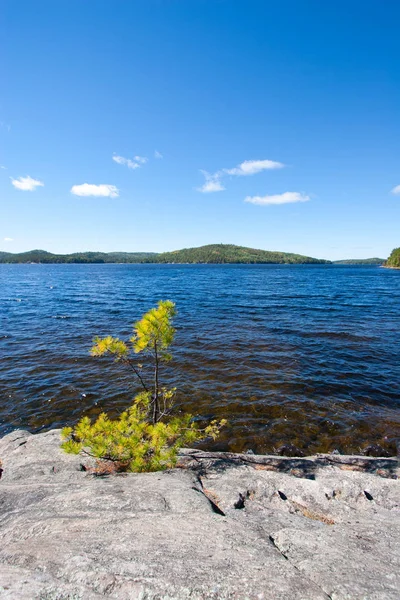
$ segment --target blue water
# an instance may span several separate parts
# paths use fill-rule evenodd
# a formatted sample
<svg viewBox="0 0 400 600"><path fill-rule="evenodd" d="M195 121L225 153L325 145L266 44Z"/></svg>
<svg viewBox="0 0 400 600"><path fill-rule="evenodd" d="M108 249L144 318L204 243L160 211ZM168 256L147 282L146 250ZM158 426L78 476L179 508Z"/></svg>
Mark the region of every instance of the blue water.
<svg viewBox="0 0 400 600"><path fill-rule="evenodd" d="M129 373L107 360L88 356L93 336L110 334L128 339L132 323L160 299L175 300L178 310L174 360L164 372L165 382L178 387L180 404L202 418L227 417L230 422L221 439L207 447L241 451L270 452L290 443L306 452L325 451L357 452L373 443L393 452L400 433L400 271L371 267L311 265L304 266L224 265L0 265L0 435L18 426L35 431L75 422L83 412L94 416L104 409L115 415L128 405L137 388Z"/></svg>

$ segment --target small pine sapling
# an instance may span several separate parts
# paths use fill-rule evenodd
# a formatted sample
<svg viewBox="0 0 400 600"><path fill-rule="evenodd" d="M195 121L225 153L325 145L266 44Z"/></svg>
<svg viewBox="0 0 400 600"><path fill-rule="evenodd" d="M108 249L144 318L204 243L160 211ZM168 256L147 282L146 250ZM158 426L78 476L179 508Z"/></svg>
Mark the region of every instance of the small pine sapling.
<svg viewBox="0 0 400 600"><path fill-rule="evenodd" d="M207 427L201 429L190 414L176 415L171 414L174 407L175 389L168 389L160 385L160 367L162 363L171 360L171 355L167 351L174 339L175 330L172 325L172 318L176 315L175 304L168 300L159 302L157 307L150 310L134 326L134 333L131 339L131 348L122 340L108 336L104 338L96 338L90 354L97 357L109 354L132 370L142 387L142 392L136 395L133 404L116 419L112 420L103 412L93 424L88 417L83 417L74 428L66 427L62 430L62 447L66 452L77 454L82 452L97 459L108 461L115 464L115 469L135 472L156 471L173 467L177 461L179 449L209 437L216 439L227 420L211 421ZM144 353L152 362L153 379L150 386L145 380L141 364L137 364L132 354Z"/></svg>

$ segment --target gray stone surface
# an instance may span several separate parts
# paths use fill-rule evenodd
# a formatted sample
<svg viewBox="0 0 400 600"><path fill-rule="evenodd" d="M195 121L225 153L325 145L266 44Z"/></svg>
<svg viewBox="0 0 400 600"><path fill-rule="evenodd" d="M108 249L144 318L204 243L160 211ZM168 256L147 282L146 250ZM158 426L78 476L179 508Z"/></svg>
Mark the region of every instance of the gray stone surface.
<svg viewBox="0 0 400 600"><path fill-rule="evenodd" d="M184 451L178 468L165 473L117 475L101 478L80 470L85 458L63 454L59 448L59 430L37 435L18 430L0 440L0 456L4 469L0 483L0 598L57 600L105 598L127 600L185 599L268 600L398 600L400 596L400 501L397 460L359 457L320 456L303 459L247 455L211 454L198 451Z"/></svg>

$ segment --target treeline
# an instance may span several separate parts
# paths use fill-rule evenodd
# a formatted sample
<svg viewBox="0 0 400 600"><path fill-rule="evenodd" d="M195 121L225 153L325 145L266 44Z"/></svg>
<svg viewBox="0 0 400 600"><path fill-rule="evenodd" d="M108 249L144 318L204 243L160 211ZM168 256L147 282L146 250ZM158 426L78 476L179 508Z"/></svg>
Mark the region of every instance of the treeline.
<svg viewBox="0 0 400 600"><path fill-rule="evenodd" d="M109 253L95 252L85 252L62 255L54 254L41 250L37 250L16 254L0 252L0 263L38 263L42 264L65 263L137 263L208 264L320 264L329 263L330 261L318 259L291 253L266 251L239 246L224 244L215 244L194 248L190 248L162 254L141 252L136 253L116 252Z"/></svg>
<svg viewBox="0 0 400 600"><path fill-rule="evenodd" d="M175 251L162 253L142 252L82 252L67 254L56 254L41 250L34 250L17 254L6 252L0 252L0 263L24 263L47 264L68 263L77 264L130 263L190 264L331 264L330 260L318 259L293 253L289 253L256 249L228 244L212 244L195 248L188 248ZM393 250L390 256L387 260L375 257L366 259L349 259L334 261L334 264L353 265L381 265L400 268L400 247Z"/></svg>
<svg viewBox="0 0 400 600"><path fill-rule="evenodd" d="M27 252L16 254L0 252L0 263L31 263L46 264L69 263L79 264L82 263L100 264L105 263L133 263L142 262L147 258L153 256L153 253L140 252L136 253L115 252L111 253L93 252L85 252L61 255L51 253L41 250L33 250Z"/></svg>
<svg viewBox="0 0 400 600"><path fill-rule="evenodd" d="M378 258L376 257L372 257L374 258L360 259L350 259L340 260L334 261L334 264L353 265L377 265L377 266L381 265L385 263L385 259Z"/></svg>
<svg viewBox="0 0 400 600"><path fill-rule="evenodd" d="M395 248L391 253L391 254L385 264L385 266L395 268L400 268L400 248Z"/></svg>

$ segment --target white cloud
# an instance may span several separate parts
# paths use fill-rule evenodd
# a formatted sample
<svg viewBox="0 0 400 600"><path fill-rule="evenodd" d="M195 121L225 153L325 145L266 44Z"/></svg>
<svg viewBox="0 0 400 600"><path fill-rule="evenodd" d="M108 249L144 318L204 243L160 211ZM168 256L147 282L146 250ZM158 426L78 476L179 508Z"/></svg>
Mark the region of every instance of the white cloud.
<svg viewBox="0 0 400 600"><path fill-rule="evenodd" d="M145 157L137 156L135 156L133 160L128 158L127 158L117 155L114 154L112 158L115 162L121 165L124 165L131 169L136 169L141 168L139 167L144 164L149 160Z"/></svg>
<svg viewBox="0 0 400 600"><path fill-rule="evenodd" d="M196 189L201 192L212 192L226 190L221 181L222 178L227 175L244 176L254 175L265 170L279 169L286 166L282 163L265 159L266 160L248 160L244 161L235 167L230 169L225 168L220 170L213 174L211 174L205 171L201 170L206 179L204 185Z"/></svg>
<svg viewBox="0 0 400 600"><path fill-rule="evenodd" d="M395 187L391 190L392 192L392 193L397 195L398 193L400 196L400 185L399 185Z"/></svg>
<svg viewBox="0 0 400 600"><path fill-rule="evenodd" d="M6 237L2 240L5 242L10 242L14 241L13 238L7 237Z"/></svg>
<svg viewBox="0 0 400 600"><path fill-rule="evenodd" d="M44 186L43 182L34 179L29 176L24 177L20 177L16 179L11 178L12 185L17 189L24 191L33 191L40 186Z"/></svg>
<svg viewBox="0 0 400 600"><path fill-rule="evenodd" d="M284 204L309 201L310 197L302 193L296 192L286 192L281 194L273 195L246 197L244 201L248 203L259 205L280 205Z"/></svg>
<svg viewBox="0 0 400 600"><path fill-rule="evenodd" d="M163 156L159 151L155 150L154 155L155 158L158 159L162 159L163 157Z"/></svg>
<svg viewBox="0 0 400 600"><path fill-rule="evenodd" d="M209 180L204 183L199 189L198 187L198 191L205 193L210 193L214 192L223 191L226 189L221 183L219 180Z"/></svg>
<svg viewBox="0 0 400 600"><path fill-rule="evenodd" d="M77 196L84 197L90 196L101 197L107 197L114 198L119 196L119 190L116 186L107 184L98 184L100 185L93 184L83 183L85 184L75 185L71 187L71 193Z"/></svg>
<svg viewBox="0 0 400 600"><path fill-rule="evenodd" d="M0 169L5 170L8 168L3 165L0 165Z"/></svg>
<svg viewBox="0 0 400 600"><path fill-rule="evenodd" d="M213 174L208 173L207 171L201 170L200 172L204 175L205 179L205 183L201 187L197 188L196 187L197 191L204 193L209 193L221 191L225 190L225 188L220 181L220 177L219 173Z"/></svg>
<svg viewBox="0 0 400 600"><path fill-rule="evenodd" d="M223 169L223 172L230 175L242 176L246 176L255 174L265 170L279 169L284 167L284 164L276 161L266 160L246 160L240 164L236 167L231 169Z"/></svg>

